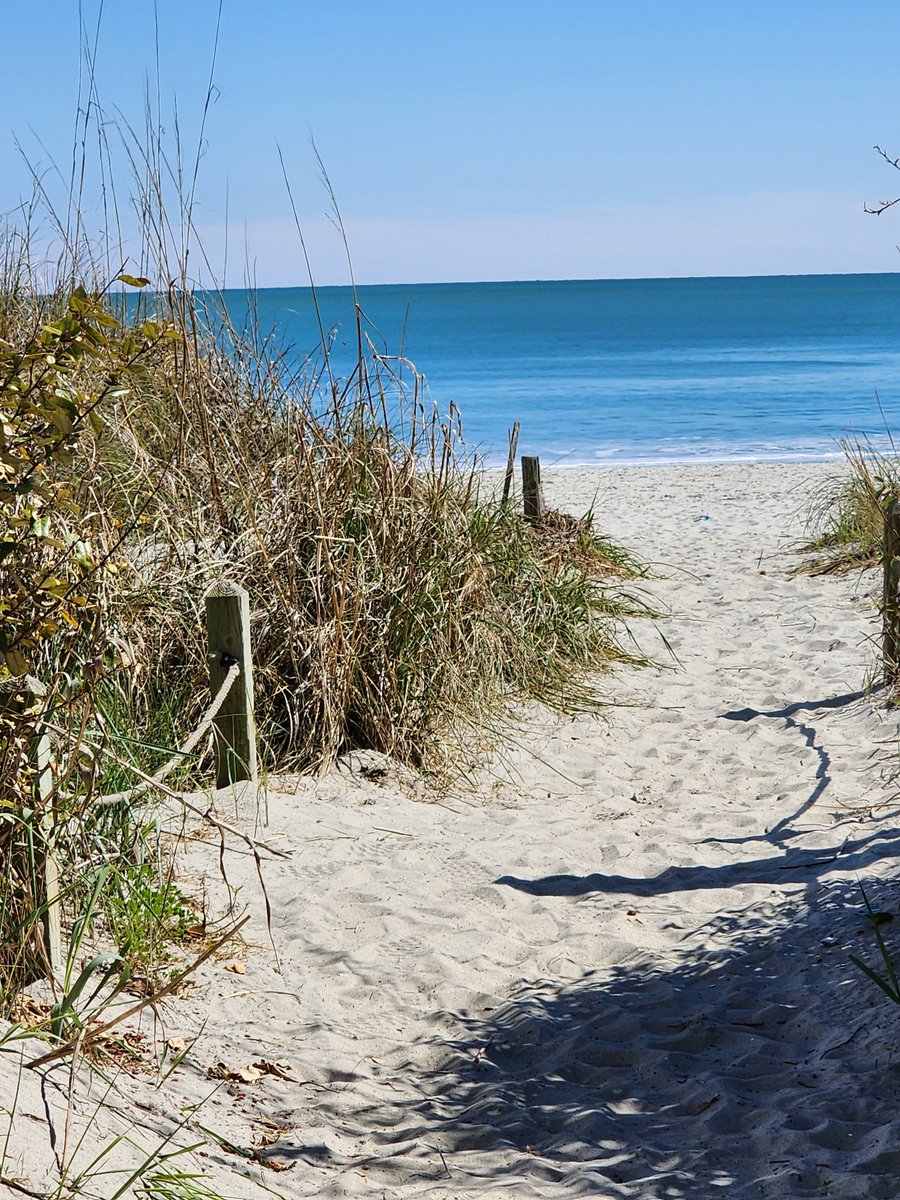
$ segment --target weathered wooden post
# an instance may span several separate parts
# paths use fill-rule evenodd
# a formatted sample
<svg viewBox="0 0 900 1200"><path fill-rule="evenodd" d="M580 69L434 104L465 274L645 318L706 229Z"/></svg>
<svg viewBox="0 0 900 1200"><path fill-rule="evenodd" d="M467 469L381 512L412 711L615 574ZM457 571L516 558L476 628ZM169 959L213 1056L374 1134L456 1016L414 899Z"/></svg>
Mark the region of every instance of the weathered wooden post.
<svg viewBox="0 0 900 1200"><path fill-rule="evenodd" d="M523 497L523 509L525 518L534 521L540 521L545 516L545 509L540 476L540 462L538 457L522 456L521 461Z"/></svg>
<svg viewBox="0 0 900 1200"><path fill-rule="evenodd" d="M509 451L502 496L502 503L505 507L508 501L514 474L514 466L517 449L520 427L520 423L515 421L509 436Z"/></svg>
<svg viewBox="0 0 900 1200"><path fill-rule="evenodd" d="M231 666L236 662L241 670L214 720L216 759L216 787L226 787L235 782L247 780L257 782L258 774L253 703L253 680L249 625L249 595L243 588L227 580L214 583L205 596L207 630L210 665L210 683L213 696L218 693Z"/></svg>
<svg viewBox="0 0 900 1200"><path fill-rule="evenodd" d="M35 731L29 750L35 767L34 796L38 825L35 852L20 867L32 875L33 901L40 928L35 930L30 966L35 978L47 972L54 974L63 966L58 868L52 845L55 829L52 796L51 741L38 717ZM6 686L0 690L0 709L5 709L16 720L31 722L40 711L46 692L44 685L32 675L5 680Z"/></svg>
<svg viewBox="0 0 900 1200"><path fill-rule="evenodd" d="M890 684L896 683L900 669L900 613L900 579L900 499L893 497L885 508L883 554L884 581L883 586L883 658L885 681Z"/></svg>
<svg viewBox="0 0 900 1200"><path fill-rule="evenodd" d="M40 732L34 748L36 772L36 790L40 802L41 818L41 832L45 840L37 866L40 894L43 947L50 973L54 976L63 966L58 866L53 845L56 825L52 799L53 780L51 764L51 743L47 732ZM29 699L36 704L45 693L43 685L38 684L40 691L32 693Z"/></svg>

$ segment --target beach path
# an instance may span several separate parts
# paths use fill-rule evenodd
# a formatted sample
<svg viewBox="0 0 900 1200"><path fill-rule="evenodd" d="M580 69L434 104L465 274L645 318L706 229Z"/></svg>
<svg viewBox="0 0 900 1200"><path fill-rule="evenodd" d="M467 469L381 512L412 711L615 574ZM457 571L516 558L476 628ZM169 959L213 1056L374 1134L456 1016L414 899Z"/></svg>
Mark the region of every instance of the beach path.
<svg viewBox="0 0 900 1200"><path fill-rule="evenodd" d="M596 523L654 567L646 591L672 615L635 631L660 668L625 668L602 682L613 704L601 719L552 720L539 714L482 772L478 787L431 804L415 800L361 757L323 779L268 789L266 838L292 854L263 864L277 961L270 945L252 857L231 862L229 871L255 918L237 972L208 963L197 988L166 1007L158 1035L198 1038L185 1061L151 1097L141 1080L122 1080L120 1087L163 1117L209 1096L215 1065L286 1064L249 1083L221 1082L196 1119L215 1135L200 1161L227 1194L257 1194L240 1169L288 1196L686 1198L895 1197L900 1173L900 1012L848 961L851 951L878 965L857 882L863 879L875 904L896 910L898 831L882 769L897 723L879 694L866 694L876 662L873 578L797 576L791 570L808 494L833 467L792 465L544 472L549 503L581 513L595 500ZM214 849L197 842L188 864L213 878Z"/></svg>

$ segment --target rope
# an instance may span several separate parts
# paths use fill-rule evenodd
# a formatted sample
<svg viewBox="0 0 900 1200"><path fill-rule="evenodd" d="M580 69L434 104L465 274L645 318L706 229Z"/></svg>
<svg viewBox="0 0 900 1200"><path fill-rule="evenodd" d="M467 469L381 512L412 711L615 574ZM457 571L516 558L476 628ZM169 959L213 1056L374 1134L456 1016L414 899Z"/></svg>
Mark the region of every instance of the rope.
<svg viewBox="0 0 900 1200"><path fill-rule="evenodd" d="M179 749L161 768L139 785L126 791L105 796L95 802L100 805L109 805L130 801L163 781L173 769L183 761L184 757L191 753L209 729L221 708L240 672L240 664L234 661L229 667L221 686L203 716L198 726Z"/></svg>

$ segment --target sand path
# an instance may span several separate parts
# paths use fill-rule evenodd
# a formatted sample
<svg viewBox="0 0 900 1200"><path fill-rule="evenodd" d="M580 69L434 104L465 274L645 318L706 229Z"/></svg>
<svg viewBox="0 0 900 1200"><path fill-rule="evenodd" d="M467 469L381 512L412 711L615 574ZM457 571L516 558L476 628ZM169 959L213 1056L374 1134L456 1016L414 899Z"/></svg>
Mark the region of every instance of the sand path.
<svg viewBox="0 0 900 1200"><path fill-rule="evenodd" d="M211 964L197 989L166 1008L155 1036L200 1036L182 1066L158 1089L124 1078L119 1089L162 1129L174 1111L211 1093L210 1066L287 1059L290 1077L222 1085L195 1118L234 1146L250 1148L266 1134L279 1175L211 1142L196 1160L227 1194L261 1194L233 1172L250 1172L285 1196L664 1198L896 1197L900 1170L900 1056L893 1062L900 1013L848 963L848 949L875 961L856 882L863 878L880 907L896 907L898 828L890 804L871 819L866 806L887 800L880 760L897 722L878 698L862 694L874 664L871 580L795 577L785 547L800 532L796 516L823 467L741 467L548 472L548 499L581 512L597 493L598 523L655 566L649 589L673 614L660 626L678 658L679 669L625 670L607 684L615 706L604 720L534 721L515 748L490 765L477 792L430 805L409 799L392 782L345 772L269 795L266 837L294 853L264 866L279 964L269 950L251 859L231 868L255 917L241 976ZM198 844L191 853L196 871L209 870L210 849ZM662 645L647 625L641 641L662 657Z"/></svg>

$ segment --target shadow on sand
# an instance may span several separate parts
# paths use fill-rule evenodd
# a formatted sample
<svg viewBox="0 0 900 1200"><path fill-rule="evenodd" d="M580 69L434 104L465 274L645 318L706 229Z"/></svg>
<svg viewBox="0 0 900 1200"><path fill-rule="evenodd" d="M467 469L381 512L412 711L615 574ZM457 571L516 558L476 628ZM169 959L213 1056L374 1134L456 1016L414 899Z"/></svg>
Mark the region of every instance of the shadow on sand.
<svg viewBox="0 0 900 1200"><path fill-rule="evenodd" d="M749 908L716 916L672 948L568 981L540 979L524 983L492 1012L435 1015L435 1035L396 1056L371 1081L372 1104L342 1110L341 1119L374 1150L355 1164L379 1187L419 1174L423 1195L628 1197L643 1200L775 1199L896 1200L900 1181L900 1013L848 960L852 952L880 967L857 881L876 864L900 857L900 828L885 821L864 834L813 850L796 847L794 821L813 805L829 782L829 759L812 726L795 720L795 713L849 704L858 694L763 713L748 709L722 715L731 721L776 717L796 728L818 755L819 767L810 798L772 829L741 841L766 841L776 852L725 866L671 867L650 878L598 873L495 880L499 886L565 906L578 897L654 897L693 890L771 884ZM875 904L888 909L897 902L890 885L866 881Z"/></svg>
<svg viewBox="0 0 900 1200"><path fill-rule="evenodd" d="M663 970L658 956L645 956L567 984L544 978L523 985L496 1010L481 1015L439 1014L449 1032L424 1041L382 1074L373 1104L340 1113L343 1122L375 1147L375 1154L354 1164L387 1187L398 1172L420 1174L426 1194L617 1197L666 1200L839 1197L843 1200L896 1200L900 1169L900 1050L895 1054L900 1014L847 960L850 950L878 965L857 885L810 882L806 897L779 907L776 927L765 903L715 920ZM874 884L876 900L890 901L888 888Z"/></svg>

